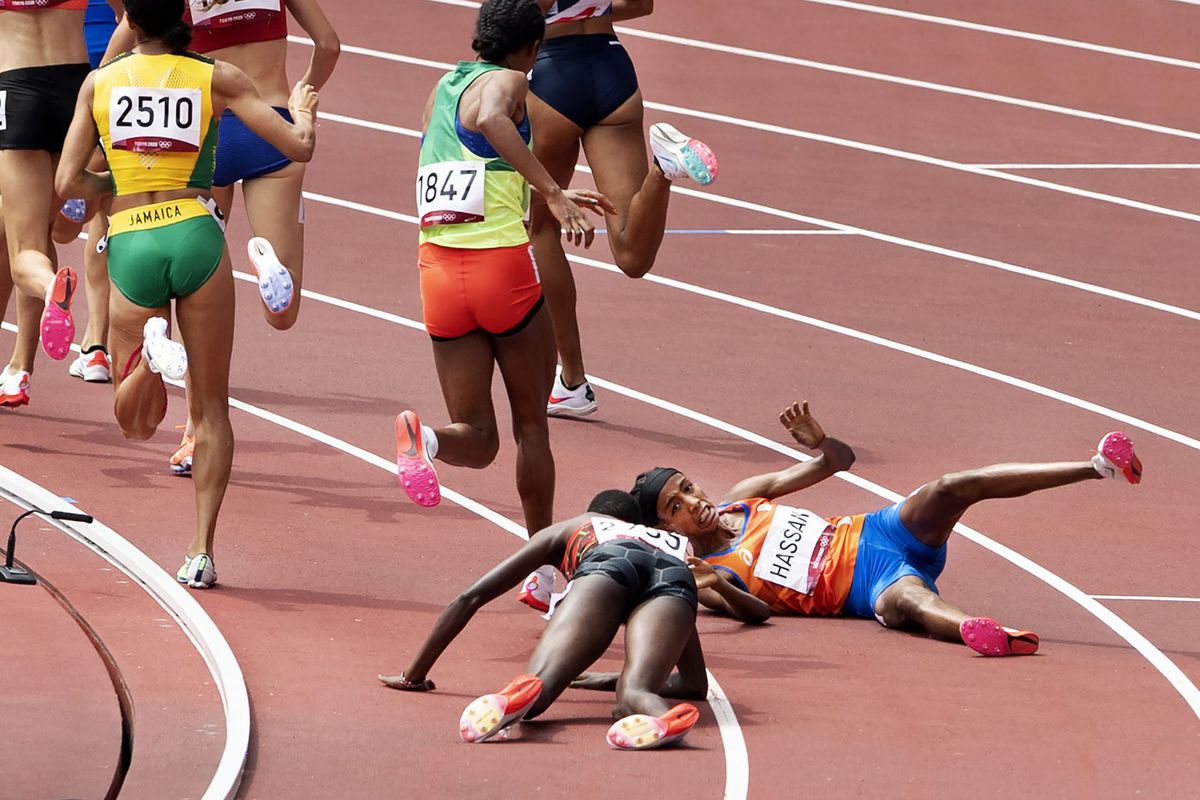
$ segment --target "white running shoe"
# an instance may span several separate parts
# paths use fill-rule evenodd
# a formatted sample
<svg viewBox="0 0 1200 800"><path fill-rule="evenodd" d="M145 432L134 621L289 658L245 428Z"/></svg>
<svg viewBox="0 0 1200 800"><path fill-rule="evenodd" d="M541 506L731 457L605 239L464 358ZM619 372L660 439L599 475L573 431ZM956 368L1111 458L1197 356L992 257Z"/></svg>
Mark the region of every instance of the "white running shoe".
<svg viewBox="0 0 1200 800"><path fill-rule="evenodd" d="M152 372L159 373L172 380L182 380L187 370L187 354L183 345L172 340L168 334L167 320L162 317L154 317L146 321L143 332L143 356Z"/></svg>
<svg viewBox="0 0 1200 800"><path fill-rule="evenodd" d="M69 374L88 382L108 383L112 380L110 357L104 347L97 345L79 355L69 366Z"/></svg>
<svg viewBox="0 0 1200 800"><path fill-rule="evenodd" d="M554 568L548 565L544 565L527 576L517 596L518 601L542 613L547 613L550 609L550 603L555 584L555 575Z"/></svg>
<svg viewBox="0 0 1200 800"><path fill-rule="evenodd" d="M15 408L26 405L30 402L29 392L30 382L30 373L23 370L15 370L10 366L6 366L0 374L0 407Z"/></svg>
<svg viewBox="0 0 1200 800"><path fill-rule="evenodd" d="M557 416L579 418L592 414L597 410L598 406L593 389L587 381L574 388L569 388L563 383L561 369L556 376L547 405L547 414L551 416Z"/></svg>
<svg viewBox="0 0 1200 800"><path fill-rule="evenodd" d="M706 144L683 134L671 125L664 123L656 123L649 128L649 137L652 153L664 176L673 181L682 178L688 178L702 185L708 186L716 179L718 172L718 164L716 156Z"/></svg>
<svg viewBox="0 0 1200 800"><path fill-rule="evenodd" d="M258 286L262 300L272 314L281 314L289 308L293 299L293 282L290 272L278 259L269 241L261 237L253 237L246 243L249 258L258 278Z"/></svg>
<svg viewBox="0 0 1200 800"><path fill-rule="evenodd" d="M203 552L192 557L185 557L184 563L177 573L177 582L196 589L207 589L219 582L212 557Z"/></svg>

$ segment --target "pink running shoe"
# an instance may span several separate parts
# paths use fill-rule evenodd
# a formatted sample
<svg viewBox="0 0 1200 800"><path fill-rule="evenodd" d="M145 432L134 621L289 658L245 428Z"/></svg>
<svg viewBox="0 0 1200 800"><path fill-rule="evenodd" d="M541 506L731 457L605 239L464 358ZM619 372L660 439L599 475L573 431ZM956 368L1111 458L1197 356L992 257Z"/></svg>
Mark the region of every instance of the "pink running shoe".
<svg viewBox="0 0 1200 800"><path fill-rule="evenodd" d="M462 740L467 743L479 743L487 740L523 718L542 691L542 680L535 675L523 675L516 678L499 693L484 695L471 702L465 709L460 719L459 729Z"/></svg>
<svg viewBox="0 0 1200 800"><path fill-rule="evenodd" d="M682 178L688 178L704 186L711 184L716 178L718 173L718 164L716 156L706 144L683 134L671 125L664 123L659 123L649 127L649 138L652 154L666 178L673 181Z"/></svg>
<svg viewBox="0 0 1200 800"><path fill-rule="evenodd" d="M60 361L68 355L75 331L75 325L70 309L71 301L78 285L76 272L71 267L62 267L57 273L47 292L44 309L40 324L40 337L43 348L50 357Z"/></svg>
<svg viewBox="0 0 1200 800"><path fill-rule="evenodd" d="M607 741L612 748L623 750L639 750L657 748L671 745L681 740L699 719L698 710L691 704L681 702L660 718L641 714L626 716L612 725L607 734Z"/></svg>
<svg viewBox="0 0 1200 800"><path fill-rule="evenodd" d="M1031 655L1037 652L1040 641L1036 634L1026 631L1019 631L1001 626L996 620L985 617L978 617L965 619L960 626L960 634L964 643L969 647L982 655L989 656Z"/></svg>
<svg viewBox="0 0 1200 800"><path fill-rule="evenodd" d="M1130 484L1139 484L1142 476L1142 463L1134 451L1132 441L1124 432L1110 432L1101 439L1097 447L1097 452L1092 459L1093 466L1101 476L1114 479L1119 475L1123 475Z"/></svg>
<svg viewBox="0 0 1200 800"><path fill-rule="evenodd" d="M418 415L410 410L406 410L396 417L395 430L397 446L397 456L398 478L401 486L409 497L416 503L424 507L433 507L441 502L440 488L434 467L426 452Z"/></svg>

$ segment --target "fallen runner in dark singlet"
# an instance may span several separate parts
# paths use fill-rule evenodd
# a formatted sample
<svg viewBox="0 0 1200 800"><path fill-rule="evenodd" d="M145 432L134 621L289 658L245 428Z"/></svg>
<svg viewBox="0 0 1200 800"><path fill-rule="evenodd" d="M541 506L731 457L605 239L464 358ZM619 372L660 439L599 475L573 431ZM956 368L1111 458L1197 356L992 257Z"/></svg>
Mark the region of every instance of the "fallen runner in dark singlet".
<svg viewBox="0 0 1200 800"><path fill-rule="evenodd" d="M679 741L698 720L698 710L688 702L672 706L664 697L700 700L707 694L707 680L702 651L695 627L696 585L685 562L686 538L633 524L638 514L637 504L627 492L608 490L595 496L588 513L547 527L464 591L443 612L409 666L397 676L378 676L389 687L410 691L426 691L436 688L427 676L434 663L482 606L512 589L534 567L552 563L572 580L528 662L528 671L499 692L481 696L467 706L460 720L460 734L465 742L482 742L518 721L538 716L589 666L608 649L622 623L626 625L624 662L607 740L614 748L628 750L656 748Z"/></svg>

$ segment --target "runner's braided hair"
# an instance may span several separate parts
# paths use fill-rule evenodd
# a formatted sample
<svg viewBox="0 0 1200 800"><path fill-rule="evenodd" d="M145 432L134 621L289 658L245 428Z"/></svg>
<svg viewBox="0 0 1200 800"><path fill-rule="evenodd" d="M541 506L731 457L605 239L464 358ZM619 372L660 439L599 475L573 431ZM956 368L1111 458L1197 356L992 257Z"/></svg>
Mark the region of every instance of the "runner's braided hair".
<svg viewBox="0 0 1200 800"><path fill-rule="evenodd" d="M545 31L545 18L536 0L485 0L480 9L472 49L485 61L498 64L507 56L543 39Z"/></svg>
<svg viewBox="0 0 1200 800"><path fill-rule="evenodd" d="M126 14L148 37L161 39L174 52L181 52L187 49L192 37L191 28L184 20L185 0L125 0L124 5Z"/></svg>

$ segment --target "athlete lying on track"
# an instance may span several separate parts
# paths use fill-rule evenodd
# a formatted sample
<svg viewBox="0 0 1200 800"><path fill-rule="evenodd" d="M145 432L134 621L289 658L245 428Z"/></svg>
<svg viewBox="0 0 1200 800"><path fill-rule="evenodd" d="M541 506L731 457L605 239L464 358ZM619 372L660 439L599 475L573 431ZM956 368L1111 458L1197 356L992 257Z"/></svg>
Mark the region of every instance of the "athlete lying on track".
<svg viewBox="0 0 1200 800"><path fill-rule="evenodd" d="M805 405L793 404L780 415L780 421L798 443L821 452L817 458L781 471L749 477L728 490L720 503L714 504L699 486L674 468L656 468L638 476L633 492L641 508L643 522L688 536L696 554L735 587L765 602L773 613L873 617L887 627L916 627L943 639L962 642L988 656L1033 654L1040 643L1035 633L1007 629L988 617L972 616L939 597L935 583L945 564L947 539L968 507L982 500L1012 497L1092 479L1124 477L1130 484L1141 481L1141 465L1126 434L1115 432L1105 435L1090 461L1036 464L1003 464L950 474L925 485L899 503L869 514L824 518L806 510L777 504L774 499L811 486L852 465L855 456L849 446L825 434ZM760 617L747 615L748 602L730 603L724 596L702 587L698 601L709 607L742 619L760 621ZM706 567L696 559L692 562L699 582Z"/></svg>
<svg viewBox="0 0 1200 800"><path fill-rule="evenodd" d="M596 495L585 514L540 530L520 549L474 583L446 608L407 669L397 676L378 676L389 688L424 692L436 688L426 676L435 662L480 607L514 588L531 570L546 563L555 565L572 581L529 659L528 671L498 693L481 696L467 706L460 719L460 734L465 742L482 742L518 721L539 716L578 675L606 651L624 621L626 659L616 684L615 722L606 734L609 745L622 750L648 749L678 742L698 720L698 710L688 702L672 706L662 695L686 699L704 699L708 682L696 626L696 585L684 561L687 539L633 524L639 513L636 501L625 491L609 490Z"/></svg>

